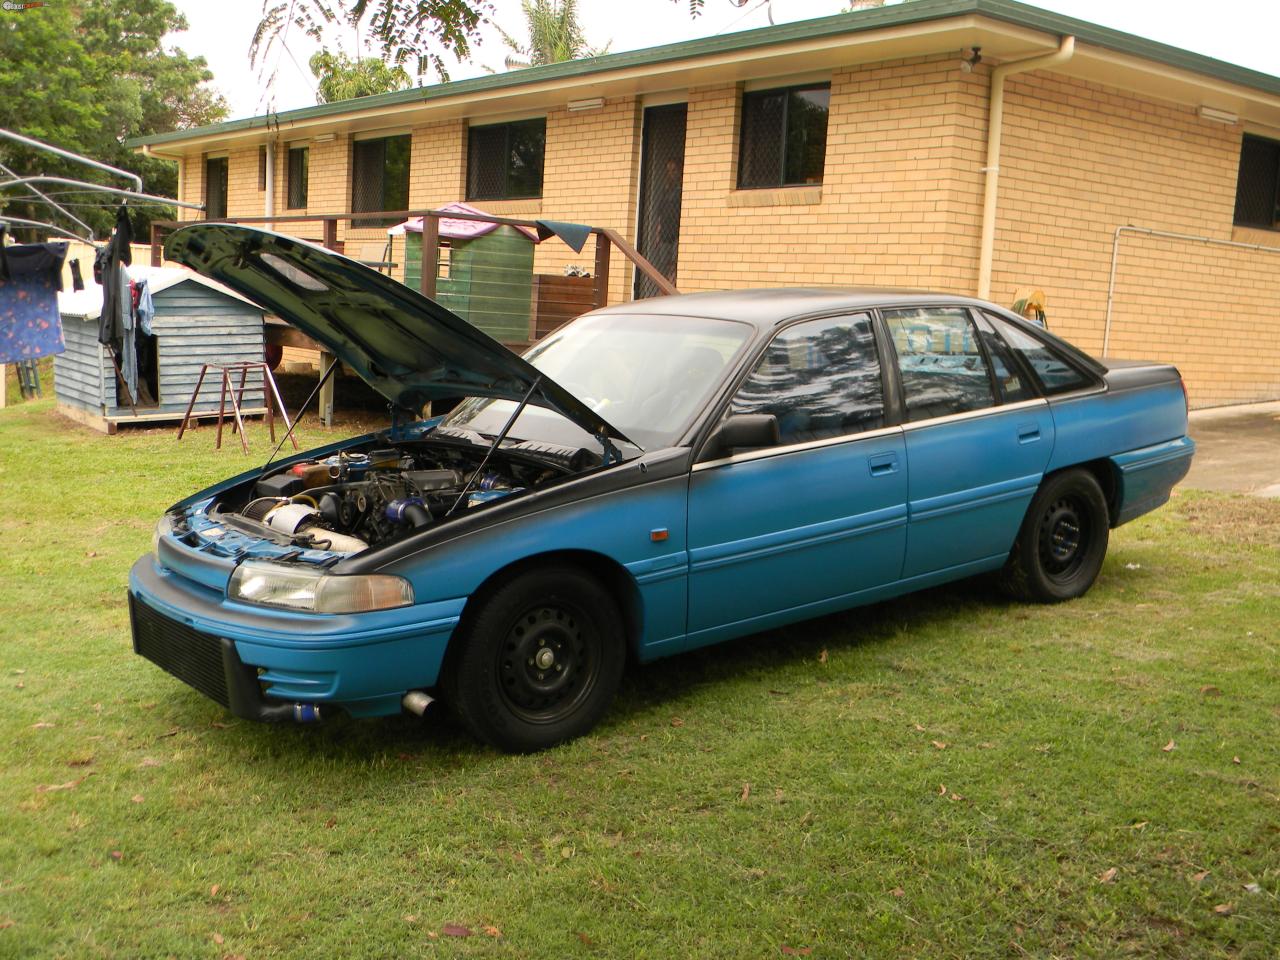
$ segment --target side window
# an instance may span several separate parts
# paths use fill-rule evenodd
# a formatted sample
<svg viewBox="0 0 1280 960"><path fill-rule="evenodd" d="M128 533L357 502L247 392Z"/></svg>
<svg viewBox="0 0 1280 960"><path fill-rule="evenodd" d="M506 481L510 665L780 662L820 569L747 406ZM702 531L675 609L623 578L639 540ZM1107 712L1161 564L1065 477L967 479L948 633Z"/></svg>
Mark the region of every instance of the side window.
<svg viewBox="0 0 1280 960"><path fill-rule="evenodd" d="M1091 385L1091 380L1061 357L1055 354L1049 346L1005 320L993 314L984 312L984 316L989 320L1002 339L1027 362L1041 382L1045 394L1051 395L1078 389Z"/></svg>
<svg viewBox="0 0 1280 960"><path fill-rule="evenodd" d="M884 318L896 350L904 397L906 421L916 421L990 407L994 404L990 374L966 310L959 308L926 307L884 311Z"/></svg>
<svg viewBox="0 0 1280 960"><path fill-rule="evenodd" d="M986 349L1001 395L1001 402L1012 403L1036 398L1034 387L1021 375L1021 369L1007 344L989 328L979 323L979 335Z"/></svg>
<svg viewBox="0 0 1280 960"><path fill-rule="evenodd" d="M757 365L731 401L731 414L768 413L777 416L783 444L824 439L878 428L884 426L884 401L880 367L871 319L865 314L812 320L788 327L776 336Z"/></svg>

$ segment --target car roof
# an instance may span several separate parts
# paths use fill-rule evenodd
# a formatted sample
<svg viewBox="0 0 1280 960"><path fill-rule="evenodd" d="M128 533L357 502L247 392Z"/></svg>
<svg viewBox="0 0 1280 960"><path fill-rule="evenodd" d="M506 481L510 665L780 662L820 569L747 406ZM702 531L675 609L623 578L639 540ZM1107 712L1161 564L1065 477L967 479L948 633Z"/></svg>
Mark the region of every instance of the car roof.
<svg viewBox="0 0 1280 960"><path fill-rule="evenodd" d="M597 315L610 314L686 316L736 320L753 324L758 328L771 328L792 318L849 310L864 310L875 306L952 305L990 305L974 298L936 292L898 288L817 288L791 287L736 290L661 296L618 304L595 311Z"/></svg>

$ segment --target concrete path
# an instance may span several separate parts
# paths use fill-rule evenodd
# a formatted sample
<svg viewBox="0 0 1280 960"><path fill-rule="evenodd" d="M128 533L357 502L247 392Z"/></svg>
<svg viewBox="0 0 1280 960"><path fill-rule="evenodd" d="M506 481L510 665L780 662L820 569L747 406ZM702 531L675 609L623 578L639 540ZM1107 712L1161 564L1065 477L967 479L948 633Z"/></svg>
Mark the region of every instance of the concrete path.
<svg viewBox="0 0 1280 960"><path fill-rule="evenodd" d="M1280 498L1280 402L1266 403L1191 411L1189 432L1198 445L1189 474L1184 482L1187 487L1227 492L1250 493L1260 496Z"/></svg>

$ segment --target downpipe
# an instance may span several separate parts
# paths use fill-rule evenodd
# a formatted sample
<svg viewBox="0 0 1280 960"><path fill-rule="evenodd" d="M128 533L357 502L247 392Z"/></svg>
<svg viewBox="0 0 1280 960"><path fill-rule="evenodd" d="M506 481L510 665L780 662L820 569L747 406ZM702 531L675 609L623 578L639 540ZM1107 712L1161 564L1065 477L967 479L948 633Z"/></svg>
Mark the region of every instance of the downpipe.
<svg viewBox="0 0 1280 960"><path fill-rule="evenodd" d="M984 203L981 233L979 274L977 295L979 299L990 300L990 295L998 195L998 185L1004 106L1004 89L1006 76L1060 64L1071 59L1074 55L1076 38L1069 35L1061 38L1059 50L1049 54L1000 64L991 71L989 102L989 119L985 173Z"/></svg>

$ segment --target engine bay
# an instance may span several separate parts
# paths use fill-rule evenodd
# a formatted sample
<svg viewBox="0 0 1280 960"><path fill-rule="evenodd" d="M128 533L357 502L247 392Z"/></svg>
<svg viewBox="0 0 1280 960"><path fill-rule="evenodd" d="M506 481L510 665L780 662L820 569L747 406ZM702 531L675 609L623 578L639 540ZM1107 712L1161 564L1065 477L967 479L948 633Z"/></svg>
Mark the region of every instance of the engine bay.
<svg viewBox="0 0 1280 960"><path fill-rule="evenodd" d="M265 472L255 480L224 492L207 508L208 519L246 534L309 551L351 554L403 538L498 501L534 490L602 463L591 451L526 441L490 449L482 437L455 430L452 436L392 445L378 442L352 447L323 458L305 460Z"/></svg>

